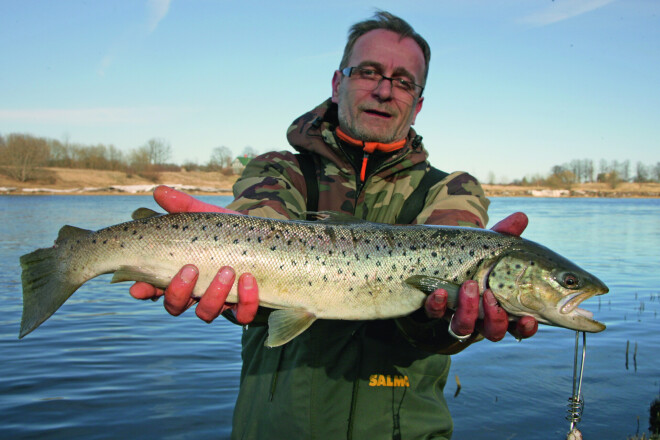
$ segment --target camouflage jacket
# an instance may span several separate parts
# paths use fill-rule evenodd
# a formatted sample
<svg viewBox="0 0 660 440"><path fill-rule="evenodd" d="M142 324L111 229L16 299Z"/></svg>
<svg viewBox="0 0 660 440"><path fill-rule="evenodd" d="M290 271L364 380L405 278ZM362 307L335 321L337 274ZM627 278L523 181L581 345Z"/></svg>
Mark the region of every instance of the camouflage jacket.
<svg viewBox="0 0 660 440"><path fill-rule="evenodd" d="M368 321L316 321L309 329L283 346L270 349L263 347L268 328L251 324L243 333L243 363L240 389L234 413L232 438L248 439L267 438L450 438L453 426L443 393L450 365L449 357L438 352L456 352L465 347L446 334L447 323L442 320L430 321L413 316L399 319ZM394 223L406 197L410 195L428 168L427 154L418 135L411 129L406 147L390 156L375 157L364 181L360 180L355 164L355 154L336 139L334 131L337 124L336 107L329 100L292 123L287 138L297 151L314 153L319 184L319 210L337 211L375 222ZM235 199L228 207L246 214L271 218L302 219L306 210L307 191L304 178L295 155L290 152L271 152L253 159L234 186ZM486 224L488 203L478 182L468 174L456 171L431 187L416 223L475 226L482 227Z"/></svg>
<svg viewBox="0 0 660 440"><path fill-rule="evenodd" d="M422 145L421 138L411 128L406 147L380 162L377 168L361 182L347 146L342 145L335 137L334 130L337 125L336 106L328 100L315 109L296 120L288 129L288 140L297 151L313 153L316 157L319 182L319 210L342 212L370 221L393 224L405 200L412 192L430 166L427 160L428 154ZM241 177L233 187L235 199L228 207L251 215L273 218L300 219L306 210L306 189L304 177L293 152L268 152L249 162ZM475 178L465 172L454 172L430 188L425 206L414 223L485 227L488 219L487 210L489 202Z"/></svg>

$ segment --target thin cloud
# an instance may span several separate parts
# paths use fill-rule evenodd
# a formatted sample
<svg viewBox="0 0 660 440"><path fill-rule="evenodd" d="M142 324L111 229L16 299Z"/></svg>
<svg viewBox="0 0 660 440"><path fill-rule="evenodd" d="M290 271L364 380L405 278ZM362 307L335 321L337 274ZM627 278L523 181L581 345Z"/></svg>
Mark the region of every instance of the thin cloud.
<svg viewBox="0 0 660 440"><path fill-rule="evenodd" d="M544 26L552 24L576 17L583 14L596 10L616 1L617 0L553 0L552 2L548 2L548 6L542 10L521 19L520 22L536 26Z"/></svg>
<svg viewBox="0 0 660 440"><path fill-rule="evenodd" d="M108 69L113 65L115 61L125 50L136 42L145 38L155 31L161 21L165 18L169 11L171 0L147 0L146 7L146 17L137 24L128 27L126 31L113 42L106 54L101 60L97 69L98 75L103 77Z"/></svg>
<svg viewBox="0 0 660 440"><path fill-rule="evenodd" d="M45 124L102 125L129 124L143 124L175 119L193 110L169 107L143 107L139 108L121 107L100 107L98 108L61 109L0 109L0 121Z"/></svg>
<svg viewBox="0 0 660 440"><path fill-rule="evenodd" d="M148 0L147 5L147 24L149 33L153 32L157 27L159 23L163 20L168 13L171 1L169 0Z"/></svg>

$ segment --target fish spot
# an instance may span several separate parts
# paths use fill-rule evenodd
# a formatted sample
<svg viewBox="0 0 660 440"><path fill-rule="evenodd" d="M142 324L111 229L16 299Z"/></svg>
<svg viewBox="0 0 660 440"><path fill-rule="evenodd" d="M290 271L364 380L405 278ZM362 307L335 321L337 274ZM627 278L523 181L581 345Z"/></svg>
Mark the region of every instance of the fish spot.
<svg viewBox="0 0 660 440"><path fill-rule="evenodd" d="M502 284L501 282L498 286L498 288L502 289L504 286L503 282Z"/></svg>
<svg viewBox="0 0 660 440"><path fill-rule="evenodd" d="M233 242L233 244L239 244L239 240L238 239L234 239Z"/></svg>
<svg viewBox="0 0 660 440"><path fill-rule="evenodd" d="M216 243L219 239L217 235L214 236L214 241L216 241Z"/></svg>
<svg viewBox="0 0 660 440"><path fill-rule="evenodd" d="M206 225L203 225L202 228L203 231L206 231L207 227Z"/></svg>
<svg viewBox="0 0 660 440"><path fill-rule="evenodd" d="M179 227L179 225L178 224L174 224L170 226L174 229L178 229Z"/></svg>
<svg viewBox="0 0 660 440"><path fill-rule="evenodd" d="M436 253L438 252L433 251L431 254L432 257L435 258L436 258L438 254Z"/></svg>
<svg viewBox="0 0 660 440"><path fill-rule="evenodd" d="M192 238L191 242L193 242L193 243L198 240L198 237L196 236ZM140 238L142 238L141 236Z"/></svg>
<svg viewBox="0 0 660 440"><path fill-rule="evenodd" d="M439 273L438 269L437 271L436 269L433 273L434 275L438 275Z"/></svg>
<svg viewBox="0 0 660 440"><path fill-rule="evenodd" d="M105 240L101 243L106 244L107 244L107 241L109 240Z"/></svg>
<svg viewBox="0 0 660 440"><path fill-rule="evenodd" d="M125 232L128 231L129 227L128 229L128 226L125 226L123 229Z"/></svg>
<svg viewBox="0 0 660 440"><path fill-rule="evenodd" d="M94 244L97 242L96 239L93 239L92 242Z"/></svg>
<svg viewBox="0 0 660 440"><path fill-rule="evenodd" d="M276 246L272 246L270 249L272 251L274 251L278 248Z"/></svg>
<svg viewBox="0 0 660 440"><path fill-rule="evenodd" d="M223 223L221 222L217 222L216 225L218 227L223 227Z"/></svg>
<svg viewBox="0 0 660 440"><path fill-rule="evenodd" d="M137 234L137 230L133 230L132 235L136 235Z"/></svg>
<svg viewBox="0 0 660 440"><path fill-rule="evenodd" d="M184 225L182 228L182 231L185 231L190 228L189 227L188 225Z"/></svg>

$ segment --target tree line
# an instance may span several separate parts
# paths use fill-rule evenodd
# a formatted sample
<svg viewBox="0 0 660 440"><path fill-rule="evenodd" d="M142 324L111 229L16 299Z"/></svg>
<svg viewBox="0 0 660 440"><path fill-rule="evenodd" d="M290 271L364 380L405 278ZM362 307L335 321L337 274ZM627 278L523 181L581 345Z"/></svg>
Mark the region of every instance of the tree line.
<svg viewBox="0 0 660 440"><path fill-rule="evenodd" d="M521 185L534 185L567 188L574 184L597 182L606 183L614 187L623 182L635 182L639 183L654 182L660 182L660 162L653 164L645 164L639 161L633 166L629 160L620 161L616 160L609 161L602 159L596 165L592 159L576 159L568 163L553 166L549 175L528 177L512 182Z"/></svg>
<svg viewBox="0 0 660 440"><path fill-rule="evenodd" d="M35 136L27 134L13 133L5 136L0 135L0 171L22 182L36 178L38 169L44 167L76 168L121 171L155 180L158 172L185 170L218 171L228 175L233 173L231 165L234 157L230 148L223 146L214 148L208 161L202 164L189 161L179 165L171 162L172 150L170 143L160 138L152 138L143 145L125 152L112 145L86 145ZM590 159L577 159L565 164L553 166L549 175L527 177L511 182L518 185L537 185L566 188L578 183L597 182L606 182L614 187L622 182L660 182L660 161L653 165L637 162L633 167L629 160L621 161L614 160L610 161L600 160L597 165ZM258 151L248 145L242 152L242 156L255 157Z"/></svg>
<svg viewBox="0 0 660 440"><path fill-rule="evenodd" d="M0 170L11 177L22 182L38 178L38 169L44 167L55 167L121 171L155 180L158 172L166 171L193 170L216 171L231 175L233 156L231 149L224 146L214 148L208 161L202 165L189 161L181 165L171 163L172 151L170 143L160 138L149 139L145 144L125 152L112 145L86 145L53 139L33 136L29 134L14 133L4 136L0 135ZM248 146L243 151L244 156L253 157L258 154L253 148Z"/></svg>

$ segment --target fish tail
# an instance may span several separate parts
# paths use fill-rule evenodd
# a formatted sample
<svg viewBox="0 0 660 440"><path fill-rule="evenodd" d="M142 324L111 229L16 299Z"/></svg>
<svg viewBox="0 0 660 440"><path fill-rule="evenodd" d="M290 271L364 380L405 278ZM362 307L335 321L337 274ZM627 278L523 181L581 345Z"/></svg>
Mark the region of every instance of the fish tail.
<svg viewBox="0 0 660 440"><path fill-rule="evenodd" d="M52 315L84 282L73 282L67 274L66 268L62 269L62 262L58 247L38 249L19 258L22 269L23 303L23 310L19 338L23 337L35 329Z"/></svg>

